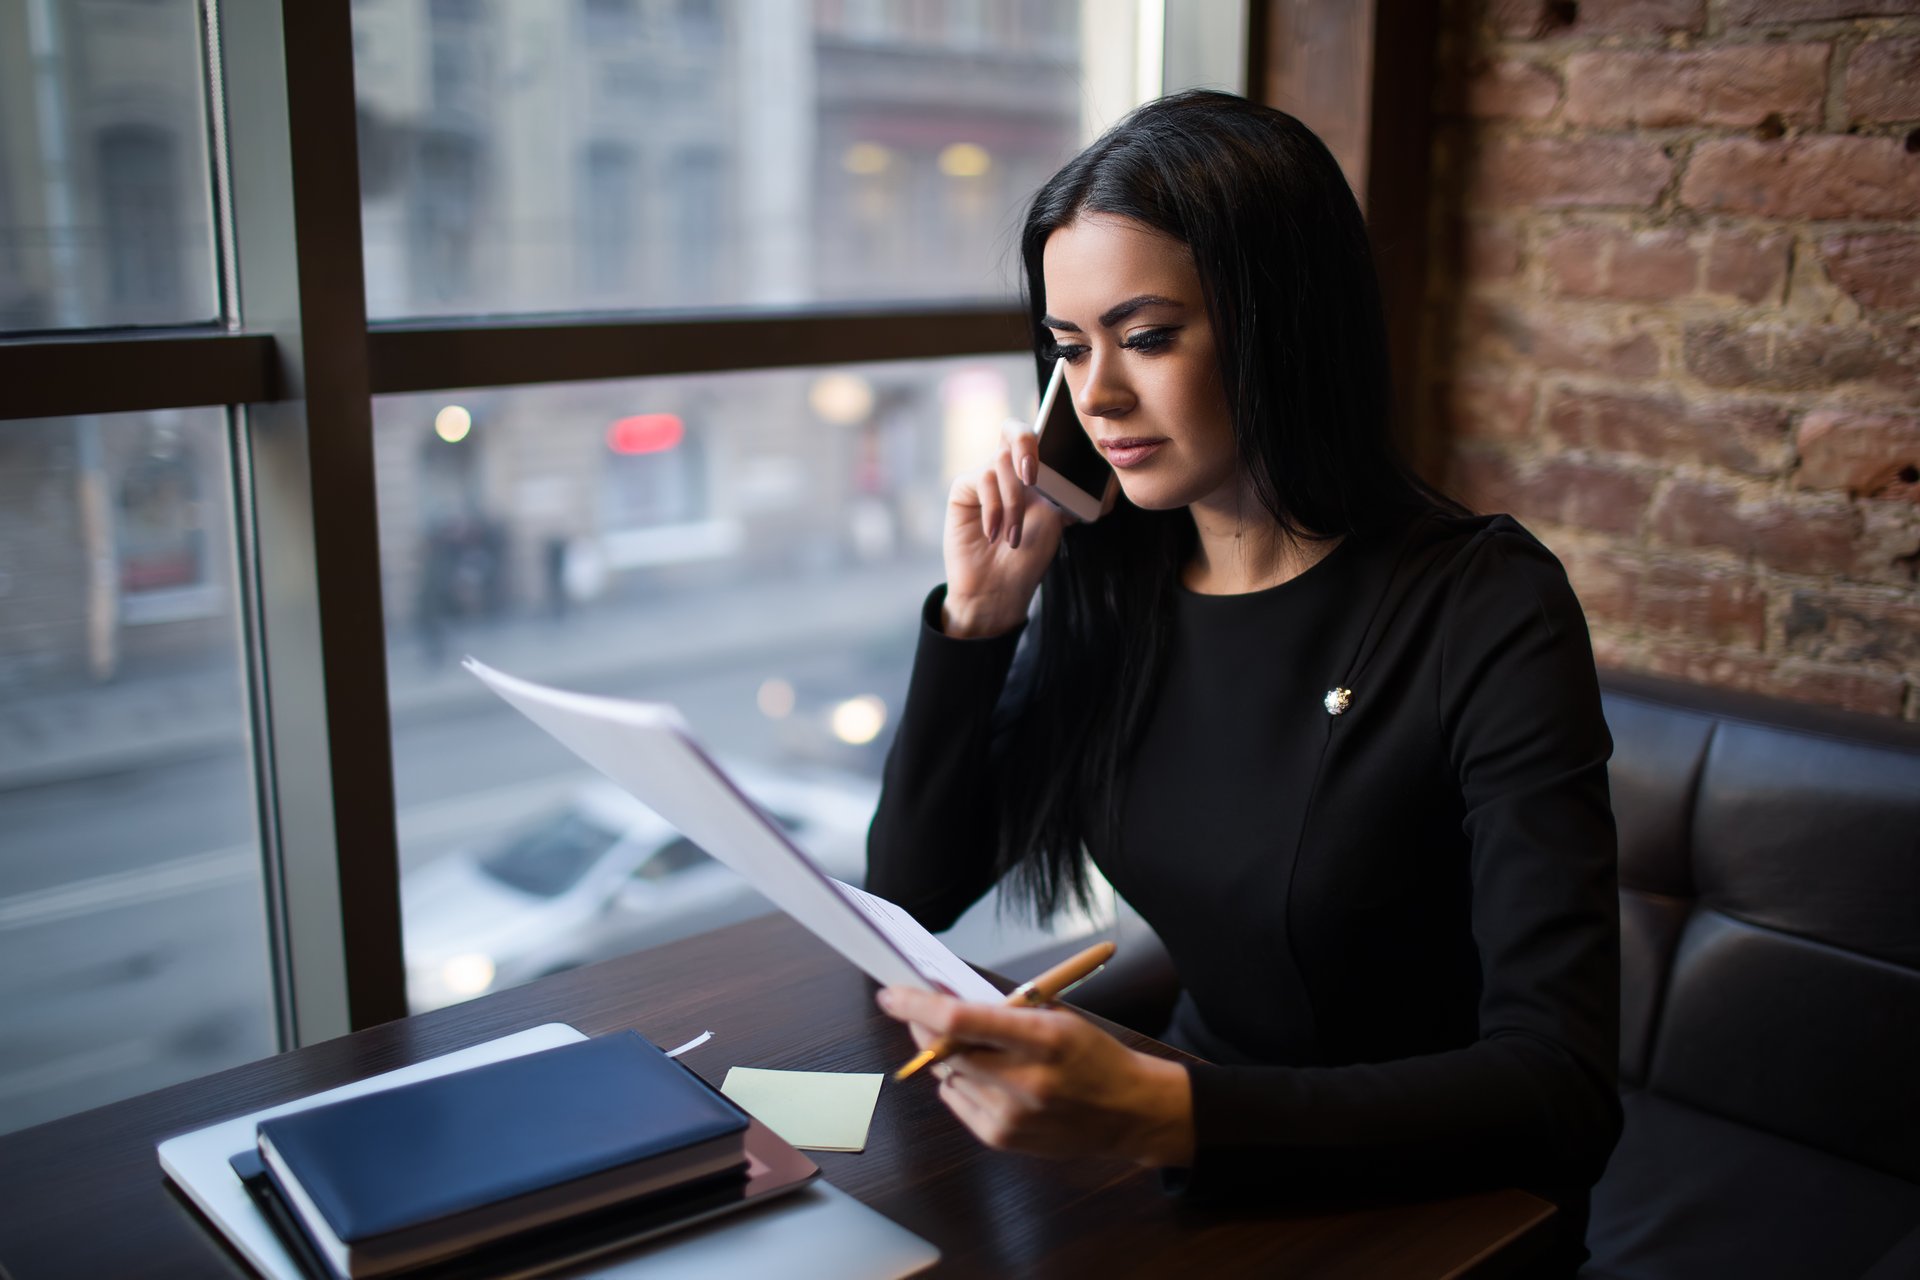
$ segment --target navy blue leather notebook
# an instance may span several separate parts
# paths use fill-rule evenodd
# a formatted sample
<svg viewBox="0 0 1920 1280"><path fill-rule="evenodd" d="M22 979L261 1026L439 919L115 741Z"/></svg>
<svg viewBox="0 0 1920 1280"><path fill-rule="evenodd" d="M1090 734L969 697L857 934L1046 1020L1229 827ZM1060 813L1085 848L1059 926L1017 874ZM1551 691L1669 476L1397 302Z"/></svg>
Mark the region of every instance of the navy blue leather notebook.
<svg viewBox="0 0 1920 1280"><path fill-rule="evenodd" d="M557 1270L572 1271L585 1262L625 1253L657 1237L773 1200L804 1186L818 1174L818 1168L757 1121L749 1127L748 1145L751 1174L743 1179L711 1179L601 1211L572 1217L405 1271L403 1280L497 1280L501 1277L531 1277ZM333 1271L273 1184L255 1148L235 1154L229 1162L256 1206L287 1250L300 1274L315 1280L336 1280Z"/></svg>
<svg viewBox="0 0 1920 1280"><path fill-rule="evenodd" d="M336 1275L367 1276L418 1266L527 1229L745 1170L746 1115L635 1032L624 1031L264 1121L259 1125L259 1154L280 1192Z"/></svg>

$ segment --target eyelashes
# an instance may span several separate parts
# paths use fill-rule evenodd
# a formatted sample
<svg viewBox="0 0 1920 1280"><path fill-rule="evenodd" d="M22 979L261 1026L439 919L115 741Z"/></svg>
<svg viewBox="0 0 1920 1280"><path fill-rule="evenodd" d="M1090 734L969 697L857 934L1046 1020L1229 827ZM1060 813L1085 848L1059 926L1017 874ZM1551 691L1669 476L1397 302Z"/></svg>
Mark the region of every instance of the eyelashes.
<svg viewBox="0 0 1920 1280"><path fill-rule="evenodd" d="M1173 326L1143 330L1131 336L1120 345L1125 349L1146 353L1161 350L1171 345L1178 330Z"/></svg>
<svg viewBox="0 0 1920 1280"><path fill-rule="evenodd" d="M1182 326L1165 326L1138 331L1119 344L1122 349L1142 354L1152 354L1169 348ZM1053 342L1047 346L1045 358L1050 361L1064 358L1071 364L1077 363L1090 349L1084 344Z"/></svg>

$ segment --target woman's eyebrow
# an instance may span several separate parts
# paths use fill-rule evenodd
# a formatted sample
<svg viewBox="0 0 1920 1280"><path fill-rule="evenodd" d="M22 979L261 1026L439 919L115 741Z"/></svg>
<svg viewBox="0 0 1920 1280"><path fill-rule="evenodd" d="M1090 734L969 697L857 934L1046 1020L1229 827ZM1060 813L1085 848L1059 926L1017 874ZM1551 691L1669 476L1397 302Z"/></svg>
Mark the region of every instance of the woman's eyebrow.
<svg viewBox="0 0 1920 1280"><path fill-rule="evenodd" d="M1100 316L1099 323L1104 328L1111 328L1140 310L1150 306L1160 305L1178 308L1183 305L1174 299L1159 295L1149 294L1141 294L1122 302L1109 309Z"/></svg>
<svg viewBox="0 0 1920 1280"><path fill-rule="evenodd" d="M1145 307L1158 305L1179 308L1185 306L1177 300L1162 295L1142 294L1123 301L1110 308L1099 317L1099 325L1104 328L1111 328ZM1042 322L1045 327L1073 332L1082 332L1080 326L1070 321L1058 319L1049 314L1042 317Z"/></svg>

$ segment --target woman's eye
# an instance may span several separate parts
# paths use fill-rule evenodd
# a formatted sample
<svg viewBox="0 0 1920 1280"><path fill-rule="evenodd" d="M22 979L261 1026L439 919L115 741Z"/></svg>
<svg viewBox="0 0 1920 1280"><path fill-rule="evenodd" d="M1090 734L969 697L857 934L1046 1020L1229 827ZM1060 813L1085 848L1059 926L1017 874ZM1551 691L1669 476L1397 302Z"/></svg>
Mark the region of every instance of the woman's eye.
<svg viewBox="0 0 1920 1280"><path fill-rule="evenodd" d="M1153 352L1167 347L1173 340L1177 332L1176 328L1169 327L1143 330L1129 336L1122 345L1127 349L1138 352Z"/></svg>
<svg viewBox="0 0 1920 1280"><path fill-rule="evenodd" d="M1049 348L1047 359L1052 360L1066 359L1069 364L1077 363L1086 353L1088 349L1084 344L1061 343L1056 341Z"/></svg>

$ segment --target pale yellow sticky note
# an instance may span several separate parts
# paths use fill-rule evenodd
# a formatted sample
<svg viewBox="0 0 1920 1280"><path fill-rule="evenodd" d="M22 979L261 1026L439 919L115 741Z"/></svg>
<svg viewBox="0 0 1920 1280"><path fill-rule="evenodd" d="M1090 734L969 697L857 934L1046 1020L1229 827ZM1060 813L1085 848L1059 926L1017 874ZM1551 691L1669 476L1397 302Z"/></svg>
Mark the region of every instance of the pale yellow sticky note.
<svg viewBox="0 0 1920 1280"><path fill-rule="evenodd" d="M722 1092L794 1147L828 1151L858 1152L864 1149L883 1074L789 1071L732 1067L722 1085Z"/></svg>

